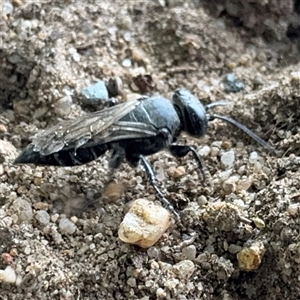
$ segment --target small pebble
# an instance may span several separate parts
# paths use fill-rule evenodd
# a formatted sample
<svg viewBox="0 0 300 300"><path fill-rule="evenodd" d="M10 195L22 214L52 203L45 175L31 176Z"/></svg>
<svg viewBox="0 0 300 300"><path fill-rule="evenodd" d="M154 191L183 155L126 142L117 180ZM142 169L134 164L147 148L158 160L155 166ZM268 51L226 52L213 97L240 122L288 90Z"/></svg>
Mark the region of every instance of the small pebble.
<svg viewBox="0 0 300 300"><path fill-rule="evenodd" d="M160 254L161 253L160 249L159 249L156 247L151 247L147 249L147 253L149 257L153 258L157 258Z"/></svg>
<svg viewBox="0 0 300 300"><path fill-rule="evenodd" d="M241 65L249 65L249 64L251 60L251 56L249 54L245 54L241 56L239 62Z"/></svg>
<svg viewBox="0 0 300 300"><path fill-rule="evenodd" d="M39 177L35 177L34 179L34 183L36 186L40 186L42 182L42 179Z"/></svg>
<svg viewBox="0 0 300 300"><path fill-rule="evenodd" d="M229 167L230 167L234 164L235 158L235 154L233 150L229 150L229 151L223 153L221 157L221 162L222 162L224 166Z"/></svg>
<svg viewBox="0 0 300 300"><path fill-rule="evenodd" d="M255 218L252 218L252 220L257 228L261 229L265 228L265 222L261 219L257 217L253 217Z"/></svg>
<svg viewBox="0 0 300 300"><path fill-rule="evenodd" d="M223 182L222 186L223 190L227 195L233 193L236 189L236 181L234 180L231 177L229 178Z"/></svg>
<svg viewBox="0 0 300 300"><path fill-rule="evenodd" d="M128 42L130 42L132 37L132 36L130 31L126 31L123 36L124 40Z"/></svg>
<svg viewBox="0 0 300 300"><path fill-rule="evenodd" d="M146 66L149 62L148 58L147 58L145 53L140 49L135 47L132 47L131 50L131 59L136 62L144 64L146 64Z"/></svg>
<svg viewBox="0 0 300 300"><path fill-rule="evenodd" d="M3 140L0 139L0 163L4 162L6 160L13 160L17 157L18 153L15 147L10 142Z"/></svg>
<svg viewBox="0 0 300 300"><path fill-rule="evenodd" d="M21 276L17 275L15 271L11 266L8 266L4 269L6 270L0 270L0 282L11 283L15 283L13 284L20 285L22 281L22 280Z"/></svg>
<svg viewBox="0 0 300 300"><path fill-rule="evenodd" d="M78 219L76 216L72 216L71 218L70 216L70 220L75 224L77 223Z"/></svg>
<svg viewBox="0 0 300 300"><path fill-rule="evenodd" d="M232 172L232 170L228 169L230 170L226 170L219 173L219 177L221 181L224 181L228 179Z"/></svg>
<svg viewBox="0 0 300 300"><path fill-rule="evenodd" d="M220 149L218 147L212 146L210 152L210 156L213 157L217 157L220 151Z"/></svg>
<svg viewBox="0 0 300 300"><path fill-rule="evenodd" d="M257 199L256 201L255 199L255 206L259 207L262 206L262 201ZM255 198L254 196L253 198Z"/></svg>
<svg viewBox="0 0 300 300"><path fill-rule="evenodd" d="M245 204L245 202L241 199L234 199L233 202L233 204L241 210L245 210L249 208L249 206ZM251 222L250 219L249 222Z"/></svg>
<svg viewBox="0 0 300 300"><path fill-rule="evenodd" d="M19 7L23 5L25 0L12 0L12 3L14 7Z"/></svg>
<svg viewBox="0 0 300 300"><path fill-rule="evenodd" d="M294 82L299 83L300 81L300 71L296 71L298 72L291 72L291 78Z"/></svg>
<svg viewBox="0 0 300 300"><path fill-rule="evenodd" d="M232 70L236 68L237 67L237 63L235 62L229 62L226 64L228 65L226 66Z"/></svg>
<svg viewBox="0 0 300 300"><path fill-rule="evenodd" d="M175 167L171 167L169 170L169 175L174 178L177 179L175 178L179 178L183 176L183 174L184 176L186 172L184 167L182 166L180 166L176 168Z"/></svg>
<svg viewBox="0 0 300 300"><path fill-rule="evenodd" d="M115 97L119 95L122 95L123 85L121 78L117 76L118 77L112 78L110 78L106 86L109 94L109 98Z"/></svg>
<svg viewBox="0 0 300 300"><path fill-rule="evenodd" d="M88 86L81 91L81 93L83 97L83 102L88 105L97 106L108 101L109 100L109 96L108 91L106 87L105 82L101 80L94 84Z"/></svg>
<svg viewBox="0 0 300 300"><path fill-rule="evenodd" d="M72 97L69 95L66 96L58 100L54 105L55 112L60 116L63 117L67 116L71 113L72 109Z"/></svg>
<svg viewBox="0 0 300 300"><path fill-rule="evenodd" d="M49 204L45 202L37 202L33 204L33 207L37 210L47 210L49 208Z"/></svg>
<svg viewBox="0 0 300 300"><path fill-rule="evenodd" d="M237 189L239 191L247 191L251 186L253 182L253 178L251 177L244 179L238 181L237 186L236 190Z"/></svg>
<svg viewBox="0 0 300 300"><path fill-rule="evenodd" d="M113 202L118 200L122 198L124 191L123 185L119 183L109 182L104 189L103 194L103 196L109 200L109 201Z"/></svg>
<svg viewBox="0 0 300 300"><path fill-rule="evenodd" d="M77 228L77 226L72 222L68 219L66 218L62 218L59 222L59 229L62 234L66 234L70 235L74 234Z"/></svg>
<svg viewBox="0 0 300 300"><path fill-rule="evenodd" d="M205 195L200 195L197 200L197 202L200 208L201 207L202 207L208 203L208 201Z"/></svg>
<svg viewBox="0 0 300 300"><path fill-rule="evenodd" d="M158 181L163 181L165 178L165 168L164 164L160 161L155 161L153 165L155 171L156 177Z"/></svg>
<svg viewBox="0 0 300 300"><path fill-rule="evenodd" d="M126 95L126 101L134 101L141 98L142 96L141 94L135 93L130 93Z"/></svg>
<svg viewBox="0 0 300 300"><path fill-rule="evenodd" d="M130 59L124 59L122 62L122 66L124 67L128 67L127 68L131 67L132 64Z"/></svg>
<svg viewBox="0 0 300 300"><path fill-rule="evenodd" d="M288 213L292 216L296 216L300 211L300 203L290 203L287 209Z"/></svg>
<svg viewBox="0 0 300 300"><path fill-rule="evenodd" d="M19 186L17 190L18 194L26 194L28 190L27 189L26 187L21 185L22 186Z"/></svg>
<svg viewBox="0 0 300 300"><path fill-rule="evenodd" d="M189 260L184 260L175 264L171 269L171 270L175 275L176 273L177 278L179 278L183 280L186 280L190 278L194 272L195 270L195 266L193 262Z"/></svg>
<svg viewBox="0 0 300 300"><path fill-rule="evenodd" d="M182 258L185 260L191 260L191 261L195 259L196 257L196 247L194 245L190 245L188 246L183 248L182 251Z"/></svg>
<svg viewBox="0 0 300 300"><path fill-rule="evenodd" d="M0 13L4 14L2 15L7 15L12 13L13 11L13 6L10 1L4 0L5 1L1 2L0 9Z"/></svg>
<svg viewBox="0 0 300 300"><path fill-rule="evenodd" d="M233 92L234 93L240 92L240 91L244 90L245 86L244 83L243 83L237 79L233 73L230 73L225 75L223 80L224 84L224 88L225 92L229 93Z"/></svg>
<svg viewBox="0 0 300 300"><path fill-rule="evenodd" d="M32 220L33 218L33 213L31 204L25 200L20 198L17 198L13 203L11 208L14 213L18 216L18 221L20 222L24 221L28 222Z"/></svg>
<svg viewBox="0 0 300 300"><path fill-rule="evenodd" d="M201 147L199 151L198 150L198 155L201 156L206 157L210 154L211 150L209 146L205 145L206 146Z"/></svg>
<svg viewBox="0 0 300 300"><path fill-rule="evenodd" d="M23 253L24 251L24 254L28 255L31 254L31 248L28 244L24 249Z"/></svg>
<svg viewBox="0 0 300 300"><path fill-rule="evenodd" d="M136 287L137 283L136 284L136 279L132 277L130 277L127 281L128 286L133 287L131 288Z"/></svg>
<svg viewBox="0 0 300 300"><path fill-rule="evenodd" d="M45 226L49 224L50 220L50 215L44 210L40 210L36 213L35 217L39 223L43 226Z"/></svg>
<svg viewBox="0 0 300 300"><path fill-rule="evenodd" d="M78 53L76 48L72 47L69 49L69 53L70 53L72 57L75 62L79 62L80 60L80 54Z"/></svg>
<svg viewBox="0 0 300 300"><path fill-rule="evenodd" d="M58 221L59 215L58 213L54 213L56 214L52 214L51 217L51 221L54 223L56 223L57 219Z"/></svg>
<svg viewBox="0 0 300 300"><path fill-rule="evenodd" d="M230 244L228 248L228 250L231 254L235 254L241 251L242 249L242 247L238 245L232 244Z"/></svg>
<svg viewBox="0 0 300 300"><path fill-rule="evenodd" d="M263 256L265 252L265 248L263 243L260 241L254 241L250 247L246 247L241 250L241 251L237 253L237 257L240 269L246 271L253 271L257 269L260 265Z"/></svg>
<svg viewBox="0 0 300 300"><path fill-rule="evenodd" d="M0 133L4 133L7 132L7 129L5 125L1 124L0 125Z"/></svg>
<svg viewBox="0 0 300 300"><path fill-rule="evenodd" d="M155 244L162 235L168 228L170 224L171 219L170 212L161 206L154 203L150 201L143 199L137 199L133 204L120 225L118 233L120 239L124 242L138 245L143 248L148 248Z"/></svg>
<svg viewBox="0 0 300 300"><path fill-rule="evenodd" d="M232 143L229 141L224 141L222 144L222 148L226 150L228 150L232 148Z"/></svg>
<svg viewBox="0 0 300 300"><path fill-rule="evenodd" d="M165 299L167 296L167 294L165 290L161 288L158 288L156 291L156 295L157 299Z"/></svg>
<svg viewBox="0 0 300 300"><path fill-rule="evenodd" d="M257 152L253 151L255 152L251 152L249 156L249 163L251 164L255 164L257 161L259 157Z"/></svg>
<svg viewBox="0 0 300 300"><path fill-rule="evenodd" d="M11 253L9 254L13 257L17 257L18 256L18 252L16 248L12 248L9 253Z"/></svg>
<svg viewBox="0 0 300 300"><path fill-rule="evenodd" d="M13 257L8 253L3 253L2 252L1 257L5 264L11 264L13 261Z"/></svg>

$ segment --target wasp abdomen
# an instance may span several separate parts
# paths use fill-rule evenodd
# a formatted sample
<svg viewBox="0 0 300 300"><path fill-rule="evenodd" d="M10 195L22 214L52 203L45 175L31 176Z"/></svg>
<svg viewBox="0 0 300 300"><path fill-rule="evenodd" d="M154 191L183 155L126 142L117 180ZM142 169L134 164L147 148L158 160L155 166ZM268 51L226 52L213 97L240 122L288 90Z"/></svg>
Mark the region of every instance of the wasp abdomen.
<svg viewBox="0 0 300 300"><path fill-rule="evenodd" d="M20 155L16 160L15 163L31 163L37 165L63 166L71 166L82 165L94 160L105 153L108 149L108 146L106 144L90 147L78 148L75 152L75 149L73 148L58 151L49 155L42 155L38 152L34 151L34 147L31 143Z"/></svg>

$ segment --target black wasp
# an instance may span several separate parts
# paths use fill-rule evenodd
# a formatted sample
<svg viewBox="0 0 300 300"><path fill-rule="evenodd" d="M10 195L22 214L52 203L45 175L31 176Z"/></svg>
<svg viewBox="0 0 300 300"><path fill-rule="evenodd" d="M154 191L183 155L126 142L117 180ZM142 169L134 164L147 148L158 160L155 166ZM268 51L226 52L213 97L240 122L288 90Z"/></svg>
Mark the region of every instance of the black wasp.
<svg viewBox="0 0 300 300"><path fill-rule="evenodd" d="M96 159L110 149L112 153L109 165L112 169L118 168L125 159L134 168L141 162L145 169L151 183L158 194L164 206L168 207L178 218L178 215L173 207L158 188L155 175L151 166L144 156L153 154L167 148L175 157L182 157L191 152L198 163L203 175L203 165L197 151L192 146L174 144L182 131L192 136L199 138L207 133L208 122L217 118L231 123L237 126L263 146L272 151L276 151L273 147L255 134L246 127L229 117L215 114L208 114L207 110L213 107L227 105L227 102L215 102L203 107L199 99L186 90L179 89L173 95L172 102L160 96L148 97L143 97L137 100L127 102L99 111L87 114L76 119L64 121L49 129L37 133L29 144L15 161L15 163L32 163L38 165L73 166L85 164Z"/></svg>

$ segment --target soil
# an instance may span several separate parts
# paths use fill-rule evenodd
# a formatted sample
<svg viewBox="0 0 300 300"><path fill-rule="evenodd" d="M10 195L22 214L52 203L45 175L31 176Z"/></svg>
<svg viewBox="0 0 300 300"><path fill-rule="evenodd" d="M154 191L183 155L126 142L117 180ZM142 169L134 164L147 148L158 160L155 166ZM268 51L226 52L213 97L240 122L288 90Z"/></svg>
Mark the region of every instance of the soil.
<svg viewBox="0 0 300 300"><path fill-rule="evenodd" d="M1 12L0 77L0 270L0 299L231 299L300 299L300 157L300 73L299 69L300 13L299 1L285 0L251 0L203 1L198 0L108 1L47 1L3 0ZM158 94L170 99L177 88L186 88L199 98L203 104L223 100L230 101L235 105L216 109L217 113L229 116L243 124L274 146L277 152L268 151L236 127L218 120L210 122L206 137L199 139L182 134L177 143L193 145L202 156L209 175L204 183L192 154L178 160L165 150L148 157L155 170L160 187L180 215L181 221L173 221L172 225L154 246L144 249L124 243L118 238L118 229L130 201L141 198L157 201L157 196L149 183L142 167L132 168L126 163L113 173L113 180L120 186L112 191L113 197L102 193L111 178L108 165L109 153L86 165L66 168L26 165L14 165L13 161L37 131L54 125L64 119L76 118L95 109L81 102L81 91L90 84L116 77L122 80L122 94L116 97L118 103L137 97L136 93ZM242 266L240 252L245 249L255 257L247 271ZM224 81L232 72L239 84L229 88Z"/></svg>

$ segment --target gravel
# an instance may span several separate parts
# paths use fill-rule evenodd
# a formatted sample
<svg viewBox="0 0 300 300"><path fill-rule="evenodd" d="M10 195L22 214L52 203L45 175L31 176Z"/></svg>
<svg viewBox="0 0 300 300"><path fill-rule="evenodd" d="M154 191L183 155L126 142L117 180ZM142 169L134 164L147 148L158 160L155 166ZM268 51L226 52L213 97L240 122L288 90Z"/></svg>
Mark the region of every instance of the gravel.
<svg viewBox="0 0 300 300"><path fill-rule="evenodd" d="M0 267L0 299L260 299L299 299L299 215L300 143L299 6L292 0L257 1L247 0L209 1L84 1L71 0L65 2L49 1L5 0L0 11L1 40L0 63ZM172 221L169 228L154 245L146 250L122 242L118 236L118 230L131 201L138 199L157 200L157 196L147 180L143 169L123 165L111 175L108 168L108 154L84 166L60 168L28 165L13 165L13 160L37 131L53 125L63 119L75 118L94 109L82 106L81 91L94 82L108 82L112 78L120 78L111 87L115 103L139 98L133 78L152 79L146 90L151 94L160 94L170 99L175 89L182 87L189 89L205 104L221 100L230 101L234 105L216 108L216 113L231 116L277 147L278 155L271 154L238 129L219 120L210 122L207 135L200 140L182 134L177 143L193 145L202 157L208 173L204 182L192 156L176 159L165 151L152 155L149 159L159 177L159 184L167 198L181 215L181 222ZM234 74L243 84L244 89L236 93L225 93L223 79L226 74ZM246 267L239 265L237 254L244 249L239 259L246 259ZM252 265L247 262L247 252L257 259Z"/></svg>

